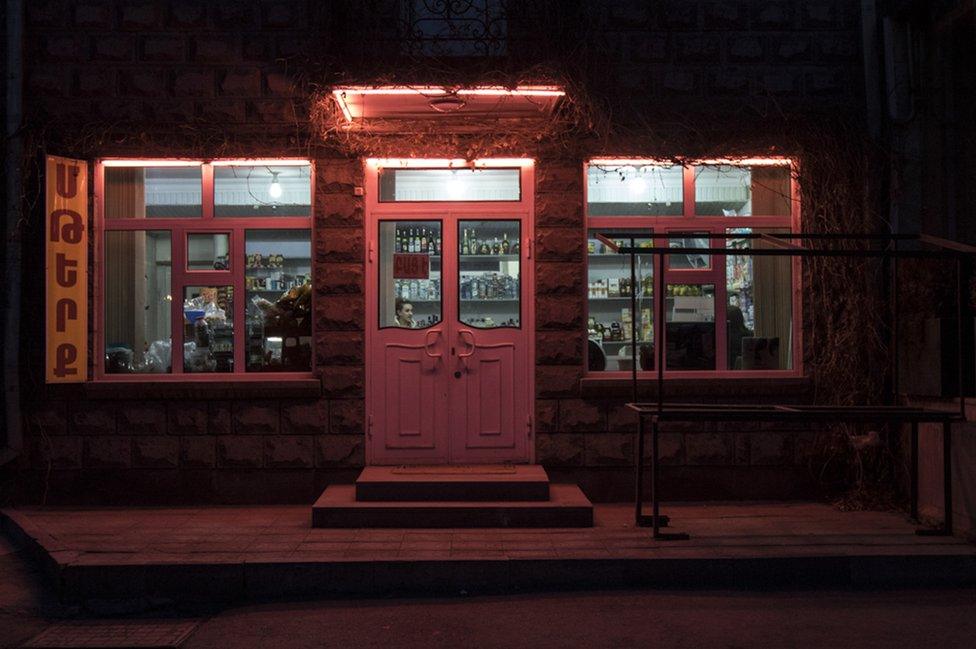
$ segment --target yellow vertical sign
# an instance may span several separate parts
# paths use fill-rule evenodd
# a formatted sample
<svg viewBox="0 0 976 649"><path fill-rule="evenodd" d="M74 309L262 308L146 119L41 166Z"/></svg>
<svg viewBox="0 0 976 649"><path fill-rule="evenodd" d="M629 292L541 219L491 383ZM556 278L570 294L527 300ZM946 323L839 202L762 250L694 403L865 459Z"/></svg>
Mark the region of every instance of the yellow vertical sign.
<svg viewBox="0 0 976 649"><path fill-rule="evenodd" d="M84 382L87 376L88 290L88 171L87 162L54 156L46 156L46 202L45 225L46 256L45 263L46 289L46 382L51 383Z"/></svg>

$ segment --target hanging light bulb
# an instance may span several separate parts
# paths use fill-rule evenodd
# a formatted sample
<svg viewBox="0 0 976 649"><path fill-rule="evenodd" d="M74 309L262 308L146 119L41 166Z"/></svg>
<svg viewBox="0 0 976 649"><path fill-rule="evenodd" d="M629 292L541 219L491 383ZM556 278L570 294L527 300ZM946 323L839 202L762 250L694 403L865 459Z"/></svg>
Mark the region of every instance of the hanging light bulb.
<svg viewBox="0 0 976 649"><path fill-rule="evenodd" d="M272 172L272 179L271 183L268 188L268 193L271 198L276 199L280 198L282 195L282 188L280 183L278 180L278 176L280 172Z"/></svg>
<svg viewBox="0 0 976 649"><path fill-rule="evenodd" d="M454 199L459 199L464 195L465 189L465 182L463 178L459 176L457 170L451 170L451 176L447 183L447 190L450 197Z"/></svg>

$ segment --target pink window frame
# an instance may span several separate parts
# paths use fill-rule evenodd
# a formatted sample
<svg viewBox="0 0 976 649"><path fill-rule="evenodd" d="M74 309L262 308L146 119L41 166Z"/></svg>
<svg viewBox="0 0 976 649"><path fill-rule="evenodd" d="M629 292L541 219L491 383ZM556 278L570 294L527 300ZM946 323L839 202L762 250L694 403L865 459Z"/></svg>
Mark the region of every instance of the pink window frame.
<svg viewBox="0 0 976 649"><path fill-rule="evenodd" d="M590 231L596 229L646 229L655 233L688 233L707 232L713 235L731 228L747 228L760 229L787 228L795 232L800 231L801 215L800 191L797 182L798 166L796 160L709 160L692 162L682 166L682 213L668 216L589 216L588 168L595 163L592 159L583 165L583 202L585 217L583 245L588 277L589 259L586 251ZM695 215L695 166L712 165L751 166L771 164L789 166L790 172L791 215L774 216L747 216L737 217ZM803 376L802 303L802 266L800 257L793 257L791 261L792 303L791 329L792 333L791 368L778 370L668 370L666 363L663 376L667 379L729 379L794 378ZM724 365L727 357L727 336L718 324L726 320L727 297L725 256L712 255L710 269L670 270L665 257L665 283L715 284L715 349L717 365ZM600 166L632 164L647 165L673 165L673 162L641 158L623 158L610 160L602 156ZM584 354L584 371L587 379L618 379L631 377L630 371L588 371L588 356ZM657 325L662 322L661 310L655 301L654 312L654 346L663 344L665 328ZM584 323L588 322L590 304L587 287L583 285L582 294L586 308ZM669 240L654 236L654 247L666 247ZM725 247L725 240L711 238L712 247ZM638 370L639 376L656 377L654 370Z"/></svg>
<svg viewBox="0 0 976 649"><path fill-rule="evenodd" d="M253 381L307 379L314 375L316 354L312 353L312 366L308 372L246 372L245 365L244 325L246 321L245 286L245 238L247 230L309 230L311 243L314 239L315 164L310 160L286 158L276 159L223 159L206 162L194 159L125 159L102 158L95 161L93 293L93 376L96 381L202 382ZM234 335L234 367L243 369L228 373L184 373L183 368L183 354L172 353L172 372L164 374L107 374L104 367L104 275L105 235L106 231L169 231L171 236L171 293L173 297L171 312L171 337L173 350L183 349L183 333L182 296L185 287L199 285L230 286L234 288L233 316L235 324ZM202 201L201 216L192 218L106 219L104 211L104 171L106 163L116 166L200 166L202 179ZM308 217L216 217L214 210L214 169L216 165L239 165L243 166L306 165L310 167L310 208ZM188 236L192 234L230 234L230 270L188 270L186 255ZM313 284L315 272L314 255L310 255ZM314 312L315 295L313 290L312 307Z"/></svg>

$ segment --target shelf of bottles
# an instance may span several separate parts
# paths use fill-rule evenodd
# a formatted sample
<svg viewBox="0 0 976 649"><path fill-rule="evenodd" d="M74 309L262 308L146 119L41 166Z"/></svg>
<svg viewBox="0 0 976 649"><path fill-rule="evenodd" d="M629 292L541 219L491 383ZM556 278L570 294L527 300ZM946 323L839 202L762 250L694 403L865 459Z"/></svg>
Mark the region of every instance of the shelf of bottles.
<svg viewBox="0 0 976 649"><path fill-rule="evenodd" d="M755 314L753 290L753 257L749 255L737 255L731 254L726 256L726 283L728 304L739 308L742 313L745 326L750 329L755 329ZM739 250L746 250L751 247L749 239L728 239L728 247ZM728 234L745 233L751 232L752 229L729 229Z"/></svg>
<svg viewBox="0 0 976 649"><path fill-rule="evenodd" d="M311 279L310 234L308 230L251 230L246 233L245 258L246 330L246 366L248 371L272 372L277 371L311 371Z"/></svg>
<svg viewBox="0 0 976 649"><path fill-rule="evenodd" d="M520 222L515 220L468 220L459 222L458 253L459 320L470 326L484 329L520 326Z"/></svg>
<svg viewBox="0 0 976 649"><path fill-rule="evenodd" d="M395 253L426 254L430 256L429 279L393 279L393 286L396 297L413 305L413 327L422 328L430 326L440 321L442 288L441 283L442 237L440 222L426 222L414 223L402 221L396 224L393 245Z"/></svg>
<svg viewBox="0 0 976 649"><path fill-rule="evenodd" d="M637 255L636 283L632 284L630 262L630 256L616 253L600 240L595 238L592 231L587 243L588 263L588 335L603 351L606 357L606 371L630 370L631 366L631 335L634 316L631 304L632 295L637 297L636 323L638 335L638 343L650 349L654 339L653 320L653 294L654 288L652 255ZM633 241L639 247L653 247L653 240L649 237ZM613 240L617 245L624 246L631 245L629 240Z"/></svg>

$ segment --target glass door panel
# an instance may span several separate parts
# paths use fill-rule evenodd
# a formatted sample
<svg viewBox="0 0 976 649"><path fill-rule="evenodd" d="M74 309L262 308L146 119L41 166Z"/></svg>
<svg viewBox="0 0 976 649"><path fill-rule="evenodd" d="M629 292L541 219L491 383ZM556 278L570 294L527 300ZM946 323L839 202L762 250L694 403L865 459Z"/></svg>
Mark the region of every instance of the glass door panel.
<svg viewBox="0 0 976 649"><path fill-rule="evenodd" d="M519 220L460 220L458 224L458 290L459 320L466 325L480 329L519 328L521 315L520 302L520 249L521 225Z"/></svg>
<svg viewBox="0 0 976 649"><path fill-rule="evenodd" d="M428 328L440 323L442 318L442 226L440 221L382 221L379 225L378 281L379 307L379 327Z"/></svg>

